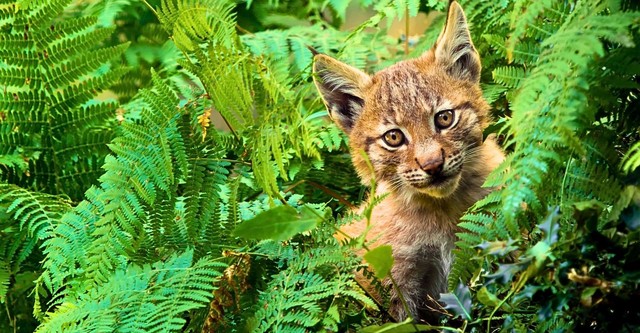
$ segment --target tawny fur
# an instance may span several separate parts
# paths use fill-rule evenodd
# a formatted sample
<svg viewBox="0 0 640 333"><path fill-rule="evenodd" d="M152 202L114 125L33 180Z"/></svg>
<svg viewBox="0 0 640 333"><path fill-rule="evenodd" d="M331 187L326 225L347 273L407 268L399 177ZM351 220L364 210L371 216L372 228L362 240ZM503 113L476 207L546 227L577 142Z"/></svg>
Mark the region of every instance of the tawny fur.
<svg viewBox="0 0 640 333"><path fill-rule="evenodd" d="M419 58L401 62L372 76L324 55L316 55L314 66L316 84L333 120L349 135L353 164L364 184L368 185L373 178L377 184L377 195L388 193L387 197L374 208L367 237L369 249L384 244L391 245L395 262L391 273L407 302L408 310L402 305L398 296L392 291L391 313L397 320L404 320L409 314L417 320L429 320L433 318L429 296L437 300L446 289L459 218L472 204L486 195L489 190L481 187L488 174L504 159L504 155L492 138L483 140L483 131L489 123L489 106L483 98L479 83L480 59L471 41L464 14L457 2L451 2L446 25L435 46ZM435 123L436 113L452 109L455 115L453 126L444 129L438 128ZM343 227L341 231L350 237L357 237L365 232L367 221L360 221ZM382 138L390 130L401 130L405 141L398 147L392 147ZM441 163L437 172L424 166ZM342 239L345 235L337 234L337 238Z"/></svg>

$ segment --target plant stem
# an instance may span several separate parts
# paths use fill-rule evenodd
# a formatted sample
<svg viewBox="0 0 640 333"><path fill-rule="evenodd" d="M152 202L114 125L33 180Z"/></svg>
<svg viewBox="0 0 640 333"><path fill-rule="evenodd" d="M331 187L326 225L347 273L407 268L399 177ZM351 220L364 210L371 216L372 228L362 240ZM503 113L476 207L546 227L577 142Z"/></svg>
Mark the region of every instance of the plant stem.
<svg viewBox="0 0 640 333"><path fill-rule="evenodd" d="M409 10L408 5L406 5L405 12L405 32L404 51L406 57L409 53L409 39L410 25Z"/></svg>

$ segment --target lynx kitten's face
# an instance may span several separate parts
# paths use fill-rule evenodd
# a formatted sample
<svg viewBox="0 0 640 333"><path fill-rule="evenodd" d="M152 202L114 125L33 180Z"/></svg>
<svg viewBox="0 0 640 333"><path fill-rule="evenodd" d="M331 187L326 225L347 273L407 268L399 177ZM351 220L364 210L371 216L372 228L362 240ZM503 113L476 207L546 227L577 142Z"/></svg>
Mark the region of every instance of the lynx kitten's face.
<svg viewBox="0 0 640 333"><path fill-rule="evenodd" d="M352 156L355 167L365 184L373 177L391 191L397 191L409 195L425 195L438 198L451 196L463 181L462 175L466 166L476 163L478 148L482 143L482 130L486 127L488 106L483 99L479 85L480 63L478 55L471 41L463 11L456 6L449 11L446 25L435 46L419 58L401 62L371 76L325 55L316 55L314 67L316 83L332 118L349 135ZM373 173L363 156L363 150L373 166Z"/></svg>
<svg viewBox="0 0 640 333"><path fill-rule="evenodd" d="M474 149L482 143L482 131L487 106L481 98L480 91L471 84L453 79L426 59L421 61L404 62L376 74L364 91L364 100L360 118L354 123L349 135L352 151L365 150L374 168L376 180L390 184L391 189L411 193L416 191L435 197L445 197L453 193L460 183L462 171L466 163L473 163ZM356 165L364 180L372 176L366 165ZM355 155L353 161L357 164L364 163Z"/></svg>

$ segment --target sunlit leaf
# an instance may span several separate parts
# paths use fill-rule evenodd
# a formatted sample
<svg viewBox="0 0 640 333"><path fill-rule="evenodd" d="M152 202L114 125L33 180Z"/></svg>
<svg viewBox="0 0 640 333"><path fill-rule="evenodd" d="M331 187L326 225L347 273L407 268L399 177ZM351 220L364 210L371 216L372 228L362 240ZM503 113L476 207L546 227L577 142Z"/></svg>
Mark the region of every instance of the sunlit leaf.
<svg viewBox="0 0 640 333"><path fill-rule="evenodd" d="M377 278L381 279L387 276L391 270L394 262L394 259L392 255L392 250L391 246L387 245L383 245L373 249L369 251L364 255L364 259L369 263L371 267L374 271Z"/></svg>
<svg viewBox="0 0 640 333"><path fill-rule="evenodd" d="M322 219L312 208L306 206L302 208L300 214L292 207L282 205L261 213L249 220L245 221L236 227L234 231L234 235L244 238L257 240L270 239L278 241L287 240L297 234L314 229Z"/></svg>

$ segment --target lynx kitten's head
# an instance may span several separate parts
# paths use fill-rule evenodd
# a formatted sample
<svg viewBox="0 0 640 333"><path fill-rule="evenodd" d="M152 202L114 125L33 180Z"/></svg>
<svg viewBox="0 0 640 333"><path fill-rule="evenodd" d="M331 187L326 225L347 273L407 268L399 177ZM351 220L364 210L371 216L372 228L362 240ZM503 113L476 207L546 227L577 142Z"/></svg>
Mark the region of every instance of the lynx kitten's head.
<svg viewBox="0 0 640 333"><path fill-rule="evenodd" d="M419 58L400 62L371 76L323 54L315 55L314 72L315 82L322 96L331 117L349 136L354 165L365 185L374 177L392 191L398 191L411 195L425 195L438 198L448 197L458 189L464 172L478 162L478 148L482 143L482 130L487 126L489 105L483 99L479 83L481 67L479 56L471 40L465 16L460 6L454 0L449 8L446 24L435 45ZM373 174L361 151L365 151L373 166Z"/></svg>

